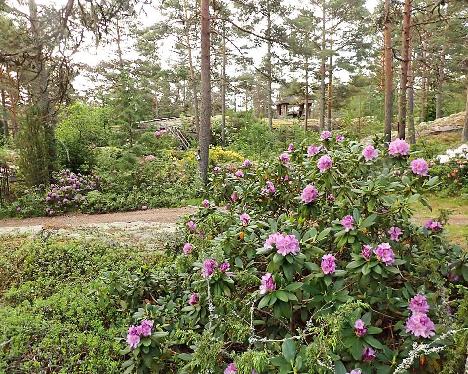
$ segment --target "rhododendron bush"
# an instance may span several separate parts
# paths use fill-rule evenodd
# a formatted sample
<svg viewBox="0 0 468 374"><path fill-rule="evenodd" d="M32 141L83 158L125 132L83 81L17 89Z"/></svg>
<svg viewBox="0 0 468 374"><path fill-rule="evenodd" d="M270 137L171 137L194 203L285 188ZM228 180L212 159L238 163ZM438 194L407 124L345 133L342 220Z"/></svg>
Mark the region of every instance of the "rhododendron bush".
<svg viewBox="0 0 468 374"><path fill-rule="evenodd" d="M422 193L436 187L437 182L426 162L417 155L412 155L408 143L398 139L386 147L377 144L363 145L329 133L323 133L319 144L294 144L278 155L277 161L270 164L257 164L247 160L231 167L213 169L210 192L197 213L186 219L181 226L181 243L169 264L161 271L148 271L142 278L134 277L129 287L135 312L127 337L127 370L144 372L156 368L174 372L251 373L344 373L438 372L455 373L463 369L465 349L456 351L460 345L466 344L468 307L467 289L468 273L467 252L445 240L444 221L436 216L426 223L418 223L412 217L411 206L418 202L427 205ZM155 338L138 332L137 326L150 322Z"/></svg>

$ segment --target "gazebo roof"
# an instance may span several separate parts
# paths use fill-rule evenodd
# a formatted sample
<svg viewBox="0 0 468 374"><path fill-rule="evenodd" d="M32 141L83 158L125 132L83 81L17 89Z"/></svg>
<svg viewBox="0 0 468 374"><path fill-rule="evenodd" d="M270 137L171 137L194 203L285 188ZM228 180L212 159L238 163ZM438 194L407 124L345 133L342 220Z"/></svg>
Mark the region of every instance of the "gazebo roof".
<svg viewBox="0 0 468 374"><path fill-rule="evenodd" d="M275 105L280 105L284 104L295 105L302 103L304 101L301 97L297 96L287 96L277 100L275 103Z"/></svg>

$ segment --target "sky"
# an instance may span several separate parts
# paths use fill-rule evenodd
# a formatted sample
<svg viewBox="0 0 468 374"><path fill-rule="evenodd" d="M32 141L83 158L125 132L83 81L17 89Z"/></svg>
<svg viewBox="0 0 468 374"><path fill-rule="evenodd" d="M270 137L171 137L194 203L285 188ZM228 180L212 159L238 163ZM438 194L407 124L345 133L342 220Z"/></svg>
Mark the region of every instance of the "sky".
<svg viewBox="0 0 468 374"><path fill-rule="evenodd" d="M97 46L94 43L90 42L84 46L73 56L73 60L93 67L104 61L115 59L117 50L116 45L103 43ZM176 54L173 51L174 40L168 39L160 44L160 63L163 68L168 68L176 58ZM83 74L79 74L72 83L77 92L83 93L93 87L92 81ZM159 19L157 11L150 8L145 8L148 14L140 14L139 20L143 27L149 26ZM258 65L265 54L264 48L260 47L249 51L249 57L253 58L255 64ZM132 47L132 43L128 41L124 47L124 58L129 60L137 58L138 55ZM52 5L61 8L68 0L37 0L37 4ZM379 0L366 0L366 6L371 12L377 4ZM348 76L345 72L338 72L337 76L343 80L347 80ZM235 75L236 71L236 67L232 66L228 70L228 74ZM299 0L284 0L285 3L294 4ZM154 1L155 5L160 1Z"/></svg>

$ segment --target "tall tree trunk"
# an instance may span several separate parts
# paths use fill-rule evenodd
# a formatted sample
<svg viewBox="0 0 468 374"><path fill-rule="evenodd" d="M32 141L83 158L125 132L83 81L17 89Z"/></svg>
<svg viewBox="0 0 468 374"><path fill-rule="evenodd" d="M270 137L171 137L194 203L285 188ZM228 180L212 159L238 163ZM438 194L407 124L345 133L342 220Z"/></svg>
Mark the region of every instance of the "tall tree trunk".
<svg viewBox="0 0 468 374"><path fill-rule="evenodd" d="M221 142L223 146L225 143L225 139L226 117L226 85L227 87L226 72L227 59L226 52L226 28L225 21L223 21L222 26L222 71L221 78L222 82L221 89L221 109L222 113L221 130Z"/></svg>
<svg viewBox="0 0 468 374"><path fill-rule="evenodd" d="M331 131L332 129L332 109L333 101L332 97L333 93L333 56L331 52L332 50L333 41L331 39L330 44L329 66L328 73L328 80L329 78L328 85L327 116L327 130Z"/></svg>
<svg viewBox="0 0 468 374"><path fill-rule="evenodd" d="M196 128L197 134L199 133L200 125L199 102L198 97L197 84L195 70L193 61L192 50L190 39L190 22L188 12L188 7L187 2L188 1L184 0L184 26L185 42L187 51L187 55L189 67L190 85L191 85L193 105L194 123Z"/></svg>
<svg viewBox="0 0 468 374"><path fill-rule="evenodd" d="M427 70L426 61L427 53L426 51L427 45L425 41L421 40L422 49L421 52L422 65L421 90L421 105L419 122L425 122L427 118L427 89L428 83Z"/></svg>
<svg viewBox="0 0 468 374"><path fill-rule="evenodd" d="M410 31L411 21L411 16L412 0L405 0L403 13L402 36L401 56L402 55L400 78L400 88L398 118L398 137L401 139L405 139L406 135L406 125L407 103L408 68L411 55L409 48L411 35Z"/></svg>
<svg viewBox="0 0 468 374"><path fill-rule="evenodd" d="M121 46L121 34L120 29L119 20L117 17L116 22L117 40L116 38L117 46L117 50L119 63L120 73L122 73L124 69L123 54Z"/></svg>
<svg viewBox="0 0 468 374"><path fill-rule="evenodd" d="M267 62L268 86L267 91L268 89L267 97L268 95L268 120L269 128L272 129L273 125L272 118L273 120L272 101L272 55L271 50L272 46L271 37L271 30L272 26L271 17L270 3L269 0L267 2L267 26L266 35L268 39L267 44Z"/></svg>
<svg viewBox="0 0 468 374"><path fill-rule="evenodd" d="M6 140L9 136L9 128L7 112L6 101L6 93L4 89L1 89L0 93L1 95L2 114L3 126L4 126L3 130L3 134Z"/></svg>
<svg viewBox="0 0 468 374"><path fill-rule="evenodd" d="M48 155L47 165L49 178L53 171L53 161L56 157L56 153L54 132L54 128L51 103L49 91L49 73L43 53L43 49L41 31L41 27L38 16L36 0L29 0L28 3L30 15L30 29L33 37L35 50L35 63L34 72L37 76L31 82L31 88L34 103L37 108L40 117L38 125L44 126Z"/></svg>
<svg viewBox="0 0 468 374"><path fill-rule="evenodd" d="M211 87L210 64L210 13L209 6L210 0L201 0L201 86L201 108L199 138L200 160L200 171L201 177L205 185L207 184L209 156L209 147L211 140Z"/></svg>
<svg viewBox="0 0 468 374"><path fill-rule="evenodd" d="M391 139L392 122L393 112L393 62L392 39L392 28L390 12L390 6L391 0L385 0L384 5L384 15L385 19L384 26L384 36L385 58L385 127L384 131L385 135L385 141L390 143Z"/></svg>
<svg viewBox="0 0 468 374"><path fill-rule="evenodd" d="M466 100L465 113L464 126L462 134L462 141L466 142L467 140L468 142L468 78L466 81Z"/></svg>
<svg viewBox="0 0 468 374"><path fill-rule="evenodd" d="M414 78L412 58L410 58L408 66L408 128L409 140L410 144L415 144L416 142L415 126L414 115ZM410 44L410 51L411 49L411 42Z"/></svg>
<svg viewBox="0 0 468 374"><path fill-rule="evenodd" d="M320 111L319 126L322 131L325 127L325 97L326 91L325 82L326 66L325 68L326 60L326 52L325 54L326 44L325 34L326 32L326 1L322 0L322 27L321 34L322 32L321 49L321 55L320 78Z"/></svg>
<svg viewBox="0 0 468 374"><path fill-rule="evenodd" d="M309 65L308 58L306 55L305 60L305 115L304 128L306 132L308 129L309 107Z"/></svg>
<svg viewBox="0 0 468 374"><path fill-rule="evenodd" d="M443 46L441 52L438 68L437 77L436 100L436 119L442 117L443 115L442 106L443 102L442 93L443 85L445 78L445 71L444 73L445 65L445 46Z"/></svg>

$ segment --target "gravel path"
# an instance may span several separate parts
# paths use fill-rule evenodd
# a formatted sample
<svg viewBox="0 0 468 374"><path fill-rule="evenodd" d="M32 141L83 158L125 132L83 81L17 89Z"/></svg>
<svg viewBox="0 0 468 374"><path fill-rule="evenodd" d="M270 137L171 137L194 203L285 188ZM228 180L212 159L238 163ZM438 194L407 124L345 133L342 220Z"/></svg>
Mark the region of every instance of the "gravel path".
<svg viewBox="0 0 468 374"><path fill-rule="evenodd" d="M75 214L52 217L39 217L23 219L12 219L0 220L0 228L25 228L35 226L40 226L47 229L79 227L88 226L93 226L97 224L104 224L122 222L153 222L163 224L168 223L176 223L181 216L195 212L196 207L184 207L180 208L166 208L152 209L141 211L123 212L104 214L93 215L81 214Z"/></svg>

